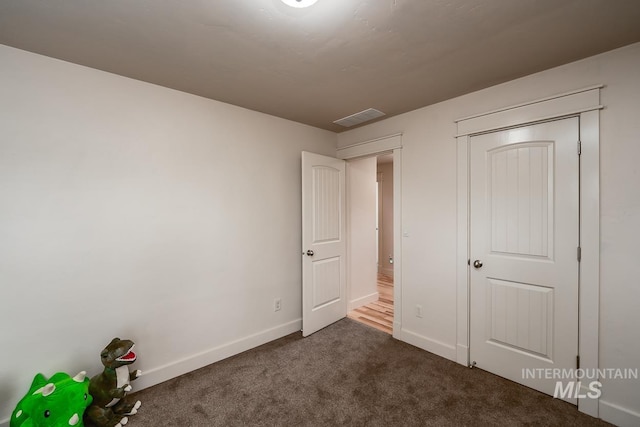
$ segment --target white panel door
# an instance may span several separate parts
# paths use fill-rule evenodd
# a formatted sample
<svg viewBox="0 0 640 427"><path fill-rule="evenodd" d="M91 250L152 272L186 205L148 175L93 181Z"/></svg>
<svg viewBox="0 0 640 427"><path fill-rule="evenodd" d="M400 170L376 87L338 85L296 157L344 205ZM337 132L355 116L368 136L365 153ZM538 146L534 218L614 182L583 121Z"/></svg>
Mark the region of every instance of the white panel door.
<svg viewBox="0 0 640 427"><path fill-rule="evenodd" d="M307 336L345 317L347 312L346 281L345 200L345 161L312 153L302 152L302 221L303 275L303 336Z"/></svg>
<svg viewBox="0 0 640 427"><path fill-rule="evenodd" d="M579 118L570 118L482 135L470 138L470 202L471 220L470 249L470 359L478 367L548 394L554 394L557 379L531 378L523 374L523 369L554 368L575 369L578 350L578 269L577 249L579 245L579 157L577 147L579 136ZM577 400L571 397L566 399L575 404Z"/></svg>

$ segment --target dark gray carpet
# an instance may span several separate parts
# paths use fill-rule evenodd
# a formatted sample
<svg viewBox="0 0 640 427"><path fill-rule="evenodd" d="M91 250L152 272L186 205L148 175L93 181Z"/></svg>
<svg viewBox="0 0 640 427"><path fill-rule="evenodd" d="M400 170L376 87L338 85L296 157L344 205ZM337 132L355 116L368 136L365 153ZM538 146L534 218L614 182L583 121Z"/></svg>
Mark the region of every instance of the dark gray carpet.
<svg viewBox="0 0 640 427"><path fill-rule="evenodd" d="M496 425L603 426L607 424L578 412L574 406L477 369L470 369L393 339L389 335L349 319L344 319L307 338L296 333L188 374L136 393L136 397L142 401L140 412L131 418L127 427L148 426L420 426Z"/></svg>

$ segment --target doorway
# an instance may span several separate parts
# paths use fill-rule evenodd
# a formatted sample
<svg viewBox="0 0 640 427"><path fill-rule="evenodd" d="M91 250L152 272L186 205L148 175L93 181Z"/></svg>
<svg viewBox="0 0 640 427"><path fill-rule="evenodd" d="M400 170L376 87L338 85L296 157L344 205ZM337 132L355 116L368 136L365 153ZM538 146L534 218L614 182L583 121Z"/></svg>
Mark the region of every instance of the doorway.
<svg viewBox="0 0 640 427"><path fill-rule="evenodd" d="M349 264L351 269L350 279L350 310L347 317L387 333L393 334L394 310L394 291L393 287L394 265L394 234L393 153L386 153L371 157L352 161L347 164L355 169L361 176L364 169L367 173L363 183L352 183L348 186L351 191L350 206L352 218L350 238L351 256ZM375 229L369 228L362 231L361 224L354 224L355 221L363 221L363 217L369 219L369 223L375 223ZM361 262L357 260L363 254L375 253L375 262ZM354 192L375 194L375 198L353 194ZM359 270L366 269L372 270L365 274L361 271L353 272L354 268ZM374 240L376 247L369 247ZM367 295L362 296L363 290Z"/></svg>
<svg viewBox="0 0 640 427"><path fill-rule="evenodd" d="M401 289L402 285L401 266L402 255L400 219L401 215L402 133L382 137L337 149L336 158L303 152L302 159L302 330L304 337L346 316L349 311L378 299L378 292L374 290L375 297L368 301L369 295L358 301L349 301L350 292L355 284L361 283L353 280L353 272L365 271L373 274L373 279L362 282L376 286L377 256L375 237L375 214L371 216L373 223L367 235L373 237L373 242L366 250L372 250L372 255L364 257L374 266L370 270L357 268L354 258L361 255L358 251L354 251L353 244L358 239L352 239L353 228L347 225L360 224L360 221L351 221L346 213L358 193L347 190L346 182L349 178L345 172L348 160L363 159L373 156L373 176L376 177L375 158L380 154L393 153L393 216L397 219L393 224L393 336L397 338L401 331L402 306ZM375 211L375 194L376 184L375 178L371 181L374 199L371 213ZM326 249L335 249L328 257Z"/></svg>

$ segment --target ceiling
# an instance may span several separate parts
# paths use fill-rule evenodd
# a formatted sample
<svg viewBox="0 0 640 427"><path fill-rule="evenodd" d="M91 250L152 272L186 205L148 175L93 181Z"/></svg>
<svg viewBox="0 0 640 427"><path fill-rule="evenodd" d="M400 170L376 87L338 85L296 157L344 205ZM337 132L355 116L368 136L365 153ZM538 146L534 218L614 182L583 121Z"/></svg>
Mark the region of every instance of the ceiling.
<svg viewBox="0 0 640 427"><path fill-rule="evenodd" d="M277 0L1 0L0 5L0 43L258 111L337 132L347 129L332 122L371 107L386 113L388 117L632 43L640 41L640 0L319 0L314 6L304 9L289 8Z"/></svg>

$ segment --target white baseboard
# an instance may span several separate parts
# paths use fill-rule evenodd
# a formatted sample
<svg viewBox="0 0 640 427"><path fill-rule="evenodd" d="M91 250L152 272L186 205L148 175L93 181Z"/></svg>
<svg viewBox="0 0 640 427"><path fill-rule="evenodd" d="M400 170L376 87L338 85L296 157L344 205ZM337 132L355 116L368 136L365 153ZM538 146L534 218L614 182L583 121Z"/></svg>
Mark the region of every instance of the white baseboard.
<svg viewBox="0 0 640 427"><path fill-rule="evenodd" d="M348 311L351 311L368 304L379 300L379 294L377 291L373 293L350 301L349 300L348 307Z"/></svg>
<svg viewBox="0 0 640 427"><path fill-rule="evenodd" d="M640 414L605 401L599 400L599 415L601 419L620 427L636 427L640 425Z"/></svg>
<svg viewBox="0 0 640 427"><path fill-rule="evenodd" d="M453 361L456 361L457 355L456 347L418 334L401 328L396 335L394 332L394 337L422 349Z"/></svg>
<svg viewBox="0 0 640 427"><path fill-rule="evenodd" d="M464 366L469 366L469 361L468 357L469 353L468 354L469 347L465 345L458 344L456 347L456 362Z"/></svg>
<svg viewBox="0 0 640 427"><path fill-rule="evenodd" d="M240 353L301 330L302 324L302 320L298 319L288 323L271 328L254 334L187 357L156 368L144 371L142 376L133 383L134 390L140 390L163 382L219 361Z"/></svg>

